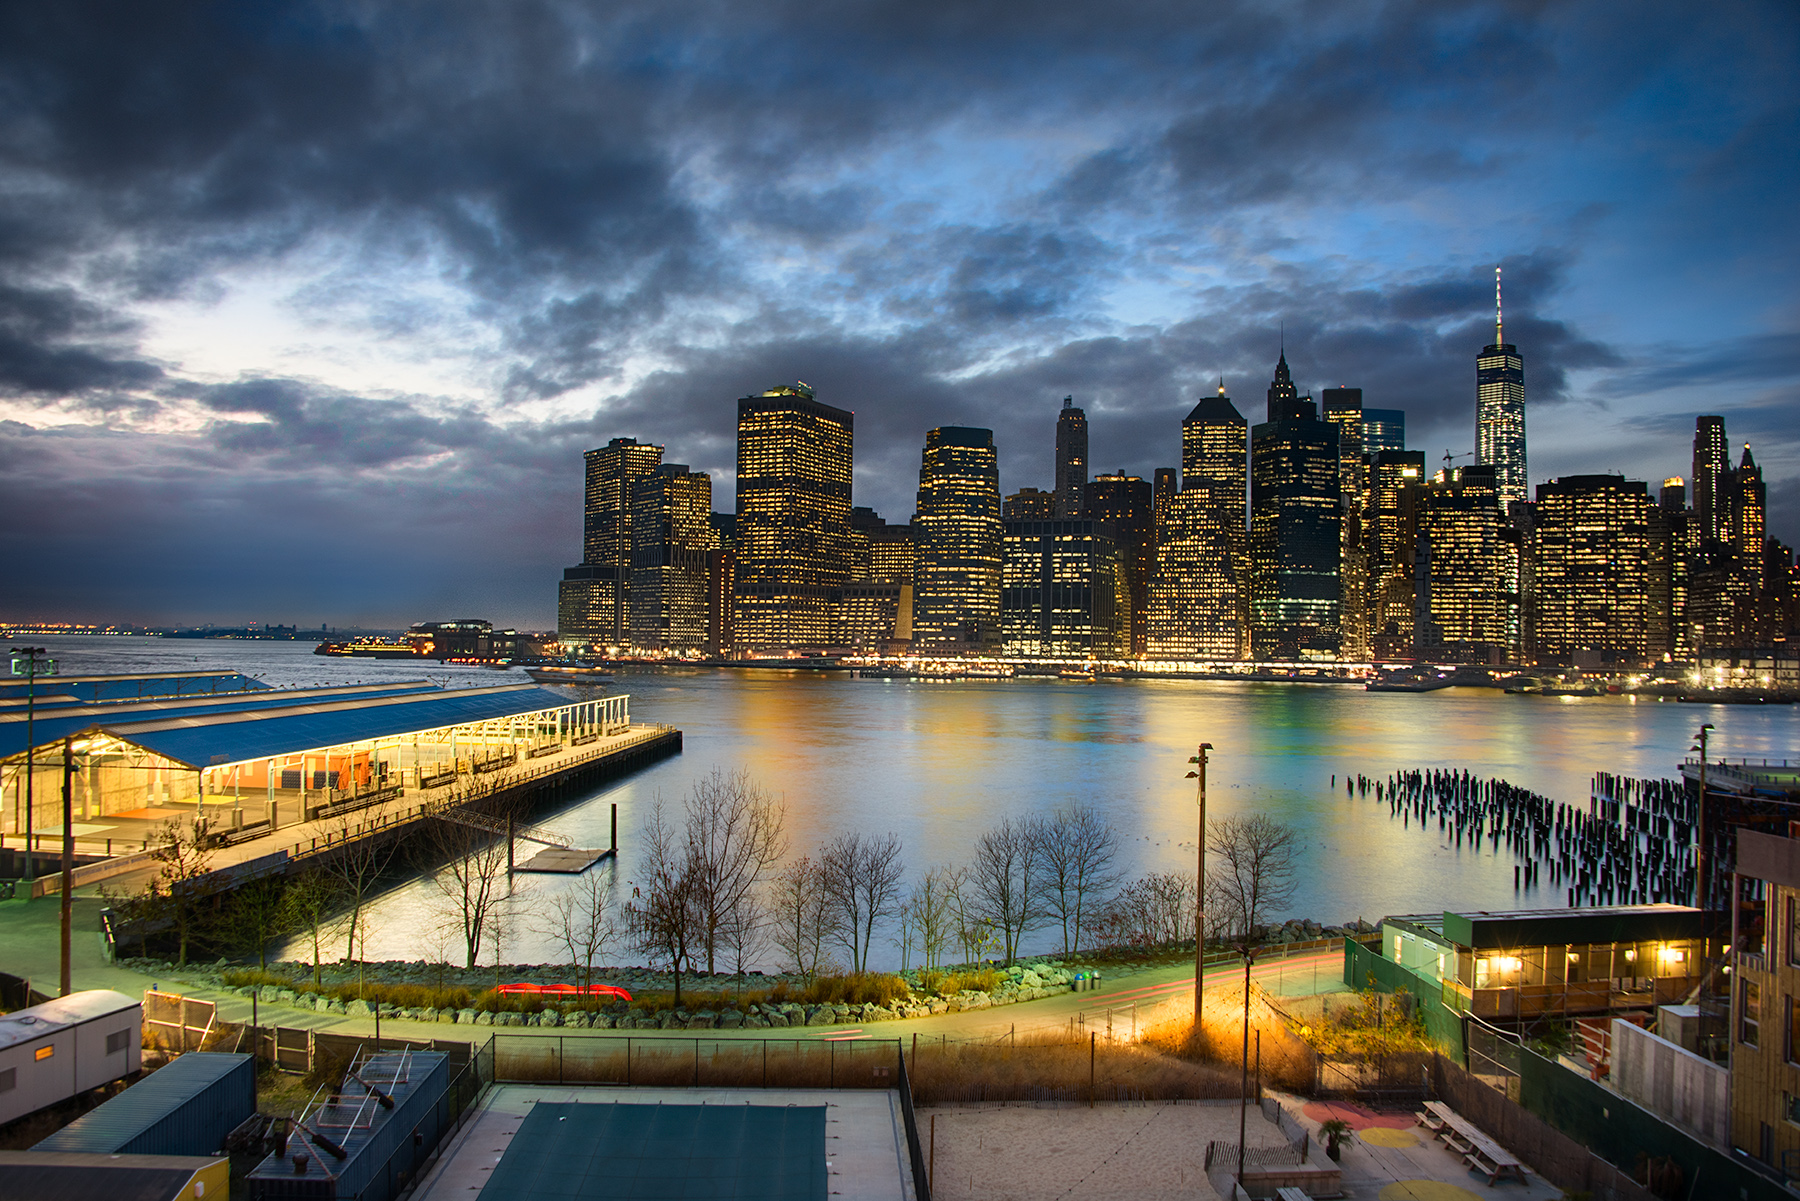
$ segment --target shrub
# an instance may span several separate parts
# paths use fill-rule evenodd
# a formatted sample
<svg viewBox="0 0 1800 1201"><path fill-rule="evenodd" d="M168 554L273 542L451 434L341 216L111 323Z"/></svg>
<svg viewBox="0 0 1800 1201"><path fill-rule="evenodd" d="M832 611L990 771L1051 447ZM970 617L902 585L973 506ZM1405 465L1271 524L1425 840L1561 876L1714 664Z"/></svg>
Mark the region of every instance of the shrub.
<svg viewBox="0 0 1800 1201"><path fill-rule="evenodd" d="M947 996L963 991L993 992L998 989L1003 981L1002 975L991 967L953 972L940 972L934 971L921 973L921 984L927 991Z"/></svg>

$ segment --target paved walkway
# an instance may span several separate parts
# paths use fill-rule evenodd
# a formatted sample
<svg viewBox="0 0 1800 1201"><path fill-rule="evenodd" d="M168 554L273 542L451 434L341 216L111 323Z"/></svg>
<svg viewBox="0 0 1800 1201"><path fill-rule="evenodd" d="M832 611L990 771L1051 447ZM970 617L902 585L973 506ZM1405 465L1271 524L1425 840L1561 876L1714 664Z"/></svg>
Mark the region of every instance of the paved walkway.
<svg viewBox="0 0 1800 1201"><path fill-rule="evenodd" d="M1376 1111L1352 1105L1325 1106L1269 1091L1310 1133L1322 1157L1324 1141L1319 1132L1320 1114L1348 1121L1357 1132L1353 1139L1342 1145L1340 1162L1345 1193L1358 1197L1375 1197L1383 1201L1464 1201L1500 1197L1513 1201L1558 1201L1564 1194L1533 1171L1524 1185L1509 1179L1490 1187L1486 1178L1469 1170L1463 1160L1413 1121L1411 1111Z"/></svg>

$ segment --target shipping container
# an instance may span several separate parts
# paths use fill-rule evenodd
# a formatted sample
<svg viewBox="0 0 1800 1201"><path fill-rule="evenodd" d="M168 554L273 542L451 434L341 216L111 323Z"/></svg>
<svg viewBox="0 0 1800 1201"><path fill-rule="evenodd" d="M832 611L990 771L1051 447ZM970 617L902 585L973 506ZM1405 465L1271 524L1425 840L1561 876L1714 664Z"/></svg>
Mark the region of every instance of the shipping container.
<svg viewBox="0 0 1800 1201"><path fill-rule="evenodd" d="M127 995L109 990L85 990L0 1016L0 1125L137 1072L141 1065L141 1004Z"/></svg>
<svg viewBox="0 0 1800 1201"><path fill-rule="evenodd" d="M0 1151L0 1192L10 1201L83 1201L97 1197L114 1201L228 1201L230 1166L229 1158L61 1153L30 1151Z"/></svg>
<svg viewBox="0 0 1800 1201"><path fill-rule="evenodd" d="M449 1079L447 1056L439 1052L396 1051L361 1057L340 1087L322 1089L307 1108L282 1152L270 1156L249 1175L253 1198L262 1201L388 1201L410 1182L437 1141L449 1117L445 1103Z"/></svg>
<svg viewBox="0 0 1800 1201"><path fill-rule="evenodd" d="M219 1150L229 1133L256 1111L255 1066L250 1054L195 1052L180 1056L32 1148L44 1151L190 1156L209 1155Z"/></svg>

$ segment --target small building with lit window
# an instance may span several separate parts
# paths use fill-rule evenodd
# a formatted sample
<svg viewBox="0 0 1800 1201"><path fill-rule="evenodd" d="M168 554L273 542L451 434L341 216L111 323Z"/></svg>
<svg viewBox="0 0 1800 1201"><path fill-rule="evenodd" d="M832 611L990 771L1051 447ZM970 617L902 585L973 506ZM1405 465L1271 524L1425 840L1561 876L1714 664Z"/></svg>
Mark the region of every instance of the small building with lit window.
<svg viewBox="0 0 1800 1201"><path fill-rule="evenodd" d="M1567 909L1477 911L1386 917L1381 924L1380 954L1439 987L1445 1007L1500 1025L1639 1012L1648 1016L1658 1006L1682 1003L1699 985L1704 974L1703 912L1695 908L1663 904Z"/></svg>

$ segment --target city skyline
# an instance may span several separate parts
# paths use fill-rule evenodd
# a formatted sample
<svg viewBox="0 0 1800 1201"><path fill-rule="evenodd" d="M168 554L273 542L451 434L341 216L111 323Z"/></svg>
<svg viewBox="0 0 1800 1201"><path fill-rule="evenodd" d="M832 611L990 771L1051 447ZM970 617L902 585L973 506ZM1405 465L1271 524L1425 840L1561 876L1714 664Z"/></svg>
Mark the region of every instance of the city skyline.
<svg viewBox="0 0 1800 1201"><path fill-rule="evenodd" d="M1049 407L1072 395L1090 427L1087 469L1144 476L1179 461L1170 428L1219 382L1247 397L1284 349L1301 392L1360 387L1368 409L1406 411L1410 444L1430 459L1474 451L1472 360L1490 340L1493 269L1506 279L1505 338L1522 350L1531 405L1529 486L1574 473L1683 476L1694 415L1717 414L1756 451L1777 536L1800 518L1800 441L1790 414L1800 359L1788 272L1800 221L1791 208L1800 17L1773 2L1725 8L1697 31L1683 13L1580 3L1539 10L1390 3L1316 17L1261 5L1190 11L1063 6L1048 14L824 8L775 12L521 4L438 16L293 5L242 20L73 5L11 18L0 67L18 99L0 155L9 237L0 263L0 554L33 566L0 590L0 617L401 626L428 613L482 612L507 625L550 625L544 581L569 567L581 530L565 499L582 453L626 432L711 476L717 510L733 511L732 400L776 381L804 380L860 424L856 503L904 517L924 429L992 428L1002 489L1054 488Z"/></svg>

